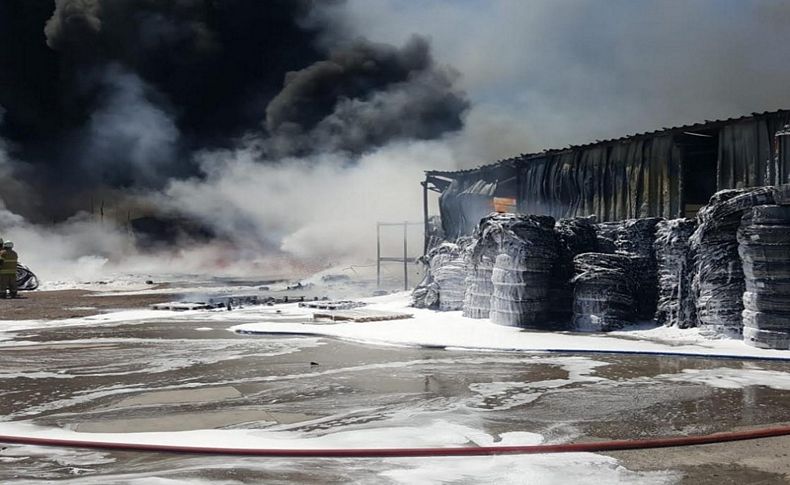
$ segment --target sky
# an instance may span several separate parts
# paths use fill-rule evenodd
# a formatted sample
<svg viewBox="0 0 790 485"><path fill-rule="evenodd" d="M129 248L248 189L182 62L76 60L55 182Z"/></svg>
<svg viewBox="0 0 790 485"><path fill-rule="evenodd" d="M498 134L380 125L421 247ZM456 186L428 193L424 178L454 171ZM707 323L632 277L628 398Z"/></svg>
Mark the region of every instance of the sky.
<svg viewBox="0 0 790 485"><path fill-rule="evenodd" d="M790 106L790 92L786 88L790 74L790 28L790 5L782 1L694 0L611 0L603 1L569 0L428 1L414 2L398 0L369 1L350 0L332 10L345 25L344 36L360 35L398 44L413 31L427 34L431 40L436 57L461 72L460 83L473 101L472 121L502 124L505 137L501 150L492 150L495 157L592 141L698 121L743 115Z"/></svg>

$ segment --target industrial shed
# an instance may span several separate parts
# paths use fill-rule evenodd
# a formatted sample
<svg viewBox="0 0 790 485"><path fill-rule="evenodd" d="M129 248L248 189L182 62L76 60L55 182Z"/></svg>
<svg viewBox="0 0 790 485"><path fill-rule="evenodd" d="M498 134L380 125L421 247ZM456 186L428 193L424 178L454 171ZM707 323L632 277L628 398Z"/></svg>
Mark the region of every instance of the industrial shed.
<svg viewBox="0 0 790 485"><path fill-rule="evenodd" d="M716 190L785 183L790 182L790 152L786 148L790 142L790 110L779 110L723 120L709 121L560 149L521 155L474 169L458 171L427 171L423 184L426 225L428 218L428 190L440 192L439 205L443 231L448 239L471 233L479 219L493 210L552 215L558 218L595 214L600 221L657 216L669 218L693 216Z"/></svg>

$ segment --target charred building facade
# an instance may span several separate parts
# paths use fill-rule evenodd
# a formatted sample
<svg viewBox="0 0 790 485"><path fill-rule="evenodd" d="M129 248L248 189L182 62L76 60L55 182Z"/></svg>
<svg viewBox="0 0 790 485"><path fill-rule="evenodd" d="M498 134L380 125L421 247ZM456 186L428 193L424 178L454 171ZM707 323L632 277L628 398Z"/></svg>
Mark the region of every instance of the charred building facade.
<svg viewBox="0 0 790 485"><path fill-rule="evenodd" d="M649 217L675 218L693 216L717 190L789 183L790 179L790 132L785 128L790 122L790 110L779 110L724 120L709 121L577 146L518 156L474 169L458 171L427 171L423 185L426 226L428 219L428 190L438 191L442 228L448 240L470 234L482 217L493 211L550 215L556 218L595 215L600 222Z"/></svg>

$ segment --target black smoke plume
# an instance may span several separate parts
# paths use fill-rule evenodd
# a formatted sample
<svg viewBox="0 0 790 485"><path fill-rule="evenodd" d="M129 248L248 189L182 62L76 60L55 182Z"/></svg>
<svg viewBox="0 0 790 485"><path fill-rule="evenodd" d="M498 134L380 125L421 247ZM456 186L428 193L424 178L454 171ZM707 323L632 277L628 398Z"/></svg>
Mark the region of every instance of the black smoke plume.
<svg viewBox="0 0 790 485"><path fill-rule="evenodd" d="M271 135L273 148L289 154L303 154L316 150L363 152L366 148L399 139L434 139L449 131L461 129L461 113L469 107L464 94L454 89L455 72L436 66L431 56L428 41L415 36L402 48L360 40L333 50L328 59L317 62L299 71L287 73L284 88L267 106L266 127Z"/></svg>
<svg viewBox="0 0 790 485"><path fill-rule="evenodd" d="M0 127L7 158L16 161L8 173L27 184L40 199L36 204L5 199L7 207L37 220L62 219L83 208L93 193L102 190L134 191L161 188L174 179L202 176L193 154L219 148L231 148L251 140L263 147L265 158L329 151L360 153L397 139L430 139L461 127L461 115L469 103L454 85L455 73L433 62L427 42L416 37L401 48L361 40L318 48L321 35L334 27L326 21L305 22L307 15L338 0L5 0L0 3L0 105L6 114Z"/></svg>

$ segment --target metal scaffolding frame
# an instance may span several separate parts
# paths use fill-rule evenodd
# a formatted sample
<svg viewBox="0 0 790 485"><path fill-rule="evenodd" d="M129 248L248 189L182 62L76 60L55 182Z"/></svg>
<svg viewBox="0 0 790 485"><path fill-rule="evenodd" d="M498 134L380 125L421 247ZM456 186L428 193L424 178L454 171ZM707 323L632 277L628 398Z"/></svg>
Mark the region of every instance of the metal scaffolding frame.
<svg viewBox="0 0 790 485"><path fill-rule="evenodd" d="M419 226L424 225L424 222L410 222L406 221L402 222L377 222L377 287L380 287L381 279L381 262L403 262L404 286L404 290L408 291L408 263L415 260L417 257L409 257L408 252L408 226ZM381 227L401 226L403 230L403 257L381 256Z"/></svg>

